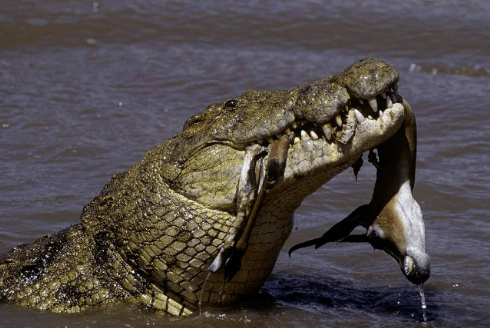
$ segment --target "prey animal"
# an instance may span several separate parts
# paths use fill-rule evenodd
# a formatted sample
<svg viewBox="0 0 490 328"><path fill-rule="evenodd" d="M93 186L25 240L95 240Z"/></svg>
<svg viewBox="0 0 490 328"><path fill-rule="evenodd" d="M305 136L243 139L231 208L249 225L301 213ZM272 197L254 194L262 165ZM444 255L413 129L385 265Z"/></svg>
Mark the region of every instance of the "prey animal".
<svg viewBox="0 0 490 328"><path fill-rule="evenodd" d="M285 90L264 92L250 90L241 95L209 106L186 121L181 132L149 151L141 161L123 173L114 175L98 196L85 206L81 214L81 222L55 234L43 237L31 244L18 246L0 258L0 300L53 312L77 312L92 307L130 300L172 315L187 315L197 310L201 302L203 306L227 305L259 290L271 273L281 249L292 229L294 213L304 199L340 172L352 166L358 169L362 154L368 151L378 168L376 185L371 203L360 207L320 238L298 246L318 245L332 241L367 241L377 248L384 250L398 261L404 275L413 283L422 283L429 278L429 258L425 251L425 235L422 213L412 194L415 178L416 132L414 115L409 105L397 91L398 73L392 65L382 60L367 58L353 64L343 72L312 83ZM358 225L366 227L365 236L351 236L350 232Z"/></svg>

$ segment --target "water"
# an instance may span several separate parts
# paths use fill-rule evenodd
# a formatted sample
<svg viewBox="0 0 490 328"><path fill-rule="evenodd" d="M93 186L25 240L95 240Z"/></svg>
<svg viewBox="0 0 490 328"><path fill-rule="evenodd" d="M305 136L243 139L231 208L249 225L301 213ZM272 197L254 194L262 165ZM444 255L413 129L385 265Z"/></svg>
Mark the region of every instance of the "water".
<svg viewBox="0 0 490 328"><path fill-rule="evenodd" d="M419 144L415 196L424 212L432 275L424 285L427 304L427 327L490 327L490 229L489 108L490 82L490 3L484 0L332 1L170 1L71 1L60 2L3 0L0 12L0 253L78 222L82 207L98 194L111 175L123 171L141 159L144 153L180 130L186 118L211 104L240 94L249 88L264 90L284 88L312 81L342 70L356 60L368 56L382 57L396 65L400 72L399 92L408 99L417 116ZM292 245L317 237L360 205L369 202L374 182L374 169L366 161L356 181L351 171L341 174L305 201L295 217L295 229L287 242L272 275L258 295L229 309L203 309L203 314L181 320L170 320L128 303L104 309L95 309L76 315L56 315L0 303L0 326L19 327L92 327L99 326L234 327L249 326L272 327L354 326L385 327L420 326L423 322L418 288L405 280L393 258L366 245L331 244L317 250L301 249L288 258L287 251Z"/></svg>
<svg viewBox="0 0 490 328"><path fill-rule="evenodd" d="M205 280L204 281L202 289L199 295L199 303L198 301L199 309L199 315L202 315L202 297L203 292L205 289L206 284L208 280L212 273L211 271L210 271L207 276Z"/></svg>
<svg viewBox="0 0 490 328"><path fill-rule="evenodd" d="M425 324L427 321L427 307L425 298L425 294L423 288L423 284L418 284L417 287L418 287L421 298L423 320Z"/></svg>

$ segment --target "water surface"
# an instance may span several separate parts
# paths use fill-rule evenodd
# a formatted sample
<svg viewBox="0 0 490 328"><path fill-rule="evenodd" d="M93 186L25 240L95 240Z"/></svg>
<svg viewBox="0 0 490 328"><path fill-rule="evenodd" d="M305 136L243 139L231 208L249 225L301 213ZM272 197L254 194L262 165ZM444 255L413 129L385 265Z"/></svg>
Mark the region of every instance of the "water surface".
<svg viewBox="0 0 490 328"><path fill-rule="evenodd" d="M0 12L0 253L78 222L82 207L97 195L113 174L126 170L157 144L180 131L186 118L212 104L240 94L250 88L265 90L286 88L313 81L340 71L358 59L369 56L381 57L395 64L400 73L399 92L410 101L417 117L419 142L417 179L414 193L424 212L432 275L424 286L429 327L489 326L490 288L490 160L490 102L490 3L486 1L352 1L180 1L67 1L60 3L30 0L18 1L4 0ZM356 182L351 171L342 173L305 201L295 216L295 229L281 254L272 275L259 294L228 309L214 309L183 320L169 320L130 303L68 316L46 313L0 303L0 326L65 327L129 326L201 327L316 327L320 326L393 327L422 326L420 292L402 276L397 264L389 256L366 245L327 245L316 251L310 249L300 250L288 259L287 250L296 243L318 236L361 204L369 202L375 178L374 168L364 165Z"/></svg>

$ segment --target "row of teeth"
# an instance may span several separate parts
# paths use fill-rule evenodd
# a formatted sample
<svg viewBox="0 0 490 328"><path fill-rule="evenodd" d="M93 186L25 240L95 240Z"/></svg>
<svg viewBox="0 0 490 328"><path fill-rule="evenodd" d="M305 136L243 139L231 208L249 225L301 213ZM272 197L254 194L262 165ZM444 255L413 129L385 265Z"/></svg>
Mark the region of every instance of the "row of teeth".
<svg viewBox="0 0 490 328"><path fill-rule="evenodd" d="M373 120L374 118L369 114L366 119L359 109L348 106L347 104L342 114L346 115L345 124L340 113L331 122L323 124L320 128L323 132L321 138L328 142L337 141L345 144L351 140L354 134L357 124L361 124L367 119ZM300 130L299 136L292 130L296 130L306 123L300 123L294 122L287 131L293 144L297 144L302 141L315 140L319 140L320 136L315 131L311 130L308 132L303 129ZM378 114L378 118L383 116L383 111L378 109L378 105L376 97L372 97L368 99L357 99L361 105L367 102L373 111ZM390 108L397 102L395 93L388 91L380 93L381 97L386 100L386 108ZM272 143L274 139L273 137L266 138L267 142ZM263 145L263 139L258 142ZM276 138L281 138L281 135L277 135ZM396 85L392 88L396 91Z"/></svg>

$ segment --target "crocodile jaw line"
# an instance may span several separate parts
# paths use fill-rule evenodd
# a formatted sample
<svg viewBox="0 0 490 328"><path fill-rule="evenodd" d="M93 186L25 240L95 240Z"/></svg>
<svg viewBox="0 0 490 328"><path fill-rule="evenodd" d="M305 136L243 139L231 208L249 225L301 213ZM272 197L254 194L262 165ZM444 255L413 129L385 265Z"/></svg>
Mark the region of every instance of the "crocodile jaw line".
<svg viewBox="0 0 490 328"><path fill-rule="evenodd" d="M334 166L350 166L363 152L375 147L389 138L400 128L404 118L404 108L402 104L396 103L390 108L386 109L382 116L377 119L366 118L361 122L357 122L353 135L347 144L339 142L329 142L321 138L315 140L309 136L306 132L302 133L301 141L289 146L288 161L284 176L284 180L288 180L298 176L310 175L315 170L323 168L328 169ZM338 173L333 173L332 176L336 175Z"/></svg>
<svg viewBox="0 0 490 328"><path fill-rule="evenodd" d="M326 175L330 169L333 173L322 184L352 164L361 156L363 152L374 148L388 139L397 132L404 120L404 107L397 92L397 86L395 82L382 91L375 95L368 96L364 99L351 96L346 105L330 118L328 122L320 124L301 119L293 122L280 134L256 141L251 144L259 143L268 153L271 149L270 144L286 135L289 139L289 146L286 166L282 181L295 181L298 176L302 177L315 174L317 170L324 170ZM331 170L341 166L341 170Z"/></svg>

